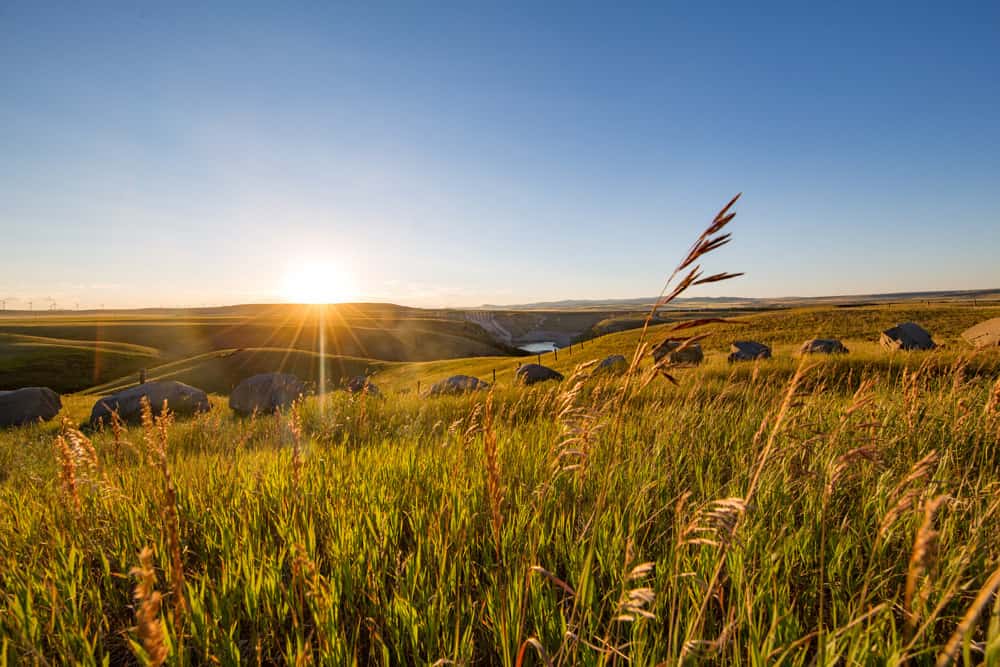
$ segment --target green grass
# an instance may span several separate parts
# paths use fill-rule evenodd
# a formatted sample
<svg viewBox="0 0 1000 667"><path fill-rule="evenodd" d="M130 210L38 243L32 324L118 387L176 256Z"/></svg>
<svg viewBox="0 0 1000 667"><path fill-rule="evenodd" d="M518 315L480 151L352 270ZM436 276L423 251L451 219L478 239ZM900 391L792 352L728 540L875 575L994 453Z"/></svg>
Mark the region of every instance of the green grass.
<svg viewBox="0 0 1000 667"><path fill-rule="evenodd" d="M136 372L143 367L158 362L158 350L144 346L122 343L72 340L38 336L0 333L0 388L15 388L23 386L48 386L58 392L67 392Z"/></svg>
<svg viewBox="0 0 1000 667"><path fill-rule="evenodd" d="M0 389L10 389L29 384L48 386L60 392L82 391L102 384L117 385L133 381L140 368L186 367L191 377L208 377L209 391L227 391L232 385L225 368L212 361L234 350L290 350L289 356L299 359L291 364L295 369L309 368L308 356L320 350L320 331L324 332L325 353L336 357L390 361L413 361L486 355L509 355L516 351L495 341L478 325L465 321L458 313L434 318L433 313L389 305L352 304L321 307L285 306L252 306L199 313L180 311L132 313L39 314L31 317L0 315ZM210 362L206 369L194 370L198 363Z"/></svg>
<svg viewBox="0 0 1000 667"><path fill-rule="evenodd" d="M213 412L168 428L167 467L175 494L185 587L175 590L164 473L147 460L157 432L94 433L97 466L90 466L86 446L70 447L75 491L53 451L56 422L0 433L0 653L9 664L142 661L132 596L139 549L151 545L173 664L317 662L323 664L515 664L522 648L526 664L575 664L675 664L682 658L719 664L847 664L901 661L932 665L1000 561L1000 409L991 405L1000 375L1000 352L969 354L956 340L961 328L994 312L931 307L906 313L858 310L801 311L753 316L751 327L717 326L703 367L678 372L679 387L657 378L649 386L567 382L516 388L500 373L490 409L487 394L430 400L415 395L413 387L459 371L485 377L496 358L385 365L376 376L388 395L379 401L338 392L309 399L301 410L301 437L285 417L234 418L217 395ZM947 347L933 352L888 354L874 343L883 324L898 319L923 321ZM973 661L1000 661L1000 606L989 598L957 649ZM802 380L782 421L778 416L799 361L792 354L802 338L842 334L852 354L818 359ZM615 352L628 354L638 334L626 331L559 354L559 369ZM731 367L723 361L728 338L736 333L774 344L776 360ZM93 397L69 396L64 413L76 424L88 415ZM922 533L923 509L942 494L947 498ZM915 541L937 547L913 559ZM916 463L934 453L930 463L908 480ZM188 611L174 616L178 595Z"/></svg>

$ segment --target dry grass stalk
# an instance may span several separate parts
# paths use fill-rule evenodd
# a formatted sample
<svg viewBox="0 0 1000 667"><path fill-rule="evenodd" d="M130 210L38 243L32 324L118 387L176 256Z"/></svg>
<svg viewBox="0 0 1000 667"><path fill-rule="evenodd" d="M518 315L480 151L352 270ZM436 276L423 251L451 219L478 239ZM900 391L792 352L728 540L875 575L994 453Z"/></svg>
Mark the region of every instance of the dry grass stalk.
<svg viewBox="0 0 1000 667"><path fill-rule="evenodd" d="M914 609L914 602L917 595L917 585L920 579L931 567L936 557L936 550L939 533L934 527L934 519L938 509L950 498L944 494L925 501L923 509L923 519L915 538L908 567L903 608L908 633L912 634L916 627L919 617L918 610ZM920 598L922 603L926 603L927 593L926 589L921 592Z"/></svg>
<svg viewBox="0 0 1000 667"><path fill-rule="evenodd" d="M742 192L731 199L719 212L698 238L685 257L669 276L657 300L650 310L645 319L627 377L631 377L638 369L639 363L646 348L646 336L649 326L659 309L667 305L692 286L735 278L742 274L719 273L706 277L702 277L700 266L691 266L705 255L727 244L732 239L729 233L720 233L734 218L736 214L730 210L740 197ZM676 277L689 268L692 267L670 292L666 292Z"/></svg>
<svg viewBox="0 0 1000 667"><path fill-rule="evenodd" d="M989 399L987 401L984 407L983 415L985 419L989 420L1000 415L1000 377L998 377L992 388Z"/></svg>
<svg viewBox="0 0 1000 667"><path fill-rule="evenodd" d="M173 419L165 400L158 416L154 419L151 406L147 398L143 397L141 401L143 432L149 458L162 475L164 482L161 509L171 555L171 582L173 602L174 626L180 629L187 608L185 599L183 562L182 557L179 515L177 509L177 495L167 456L169 432Z"/></svg>
<svg viewBox="0 0 1000 667"><path fill-rule="evenodd" d="M498 441L494 424L494 399L492 389L486 399L482 426L484 449L487 471L487 488L492 530L494 539L497 563L502 562L502 533L503 523L502 506L504 495L499 467L499 460Z"/></svg>
<svg viewBox="0 0 1000 667"><path fill-rule="evenodd" d="M137 604L136 609L137 632L150 665L157 667L166 661L168 650L161 621L159 617L162 601L160 593L155 590L156 577L152 562L152 550L145 546L139 554L140 566L134 568L129 572L138 579L134 592L134 598Z"/></svg>
<svg viewBox="0 0 1000 667"><path fill-rule="evenodd" d="M913 465L904 479L900 481L889 495L890 500L895 499L893 505L883 518L878 533L878 540L883 539L899 517L913 507L917 499L925 490L925 482L932 477L937 468L939 456L936 450L932 450Z"/></svg>
<svg viewBox="0 0 1000 667"><path fill-rule="evenodd" d="M536 637L529 637L520 644L515 664L515 667L522 667L525 663L528 648L533 648L541 662L548 667L552 667L553 663L544 647Z"/></svg>
<svg viewBox="0 0 1000 667"><path fill-rule="evenodd" d="M828 501L840 483L859 473L860 469L856 464L865 461L876 464L879 460L877 448L873 445L864 445L855 448L836 458L829 467L826 486L824 490L824 500Z"/></svg>
<svg viewBox="0 0 1000 667"><path fill-rule="evenodd" d="M560 426L561 438L557 444L552 457L552 467L555 475L573 471L582 472L586 470L592 446L602 428L603 406L608 404L596 398L588 403L582 400L584 387L587 377L588 364L577 368L567 381L563 383L565 388L556 396L556 419ZM602 389L605 385L599 385L593 389L592 397L599 397Z"/></svg>
<svg viewBox="0 0 1000 667"><path fill-rule="evenodd" d="M954 632L946 644L944 649L939 655L936 661L936 667L945 667L953 662L966 636L978 619L984 609L990 602L1000 585L1000 566L990 576L960 621Z"/></svg>
<svg viewBox="0 0 1000 667"><path fill-rule="evenodd" d="M297 491L300 487L301 479L301 472L303 464L302 451L302 424L300 406L300 400L296 400L292 402L290 409L288 426L292 437L292 478L294 486Z"/></svg>
<svg viewBox="0 0 1000 667"><path fill-rule="evenodd" d="M68 443L78 462L82 462L87 467L91 473L96 474L100 467L97 453L91 440L83 433L77 429L72 427L68 418L64 417L61 426L61 433Z"/></svg>
<svg viewBox="0 0 1000 667"><path fill-rule="evenodd" d="M74 509L78 515L81 507L76 478L76 461L63 435L57 435L54 441L54 452L58 468L60 484L64 497Z"/></svg>
<svg viewBox="0 0 1000 667"><path fill-rule="evenodd" d="M714 500L696 510L691 520L684 528L681 534L679 542L683 545L706 545L716 547L727 546L732 542L739 519L746 513L746 504L742 498L731 497Z"/></svg>

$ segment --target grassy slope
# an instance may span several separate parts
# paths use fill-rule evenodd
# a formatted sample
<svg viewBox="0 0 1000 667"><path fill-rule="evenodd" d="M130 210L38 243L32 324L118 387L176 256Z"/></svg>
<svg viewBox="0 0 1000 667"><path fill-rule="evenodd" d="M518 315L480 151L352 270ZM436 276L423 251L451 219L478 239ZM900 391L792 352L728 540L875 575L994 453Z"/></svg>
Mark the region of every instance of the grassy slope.
<svg viewBox="0 0 1000 667"><path fill-rule="evenodd" d="M209 390L226 391L232 386L234 364L215 361L229 351L245 349L290 349L295 368L309 369L309 356L319 348L319 308L290 307L224 310L219 314L161 313L121 314L89 313L77 316L0 317L0 389L34 384L48 385L61 392L76 391L122 378L118 384L130 381L139 369L176 363L189 368L191 377L205 378ZM364 308L330 307L323 310L326 352L333 356L399 361L509 354L512 350L493 342L479 326L457 319L427 317L426 313L397 307L373 306ZM252 360L245 365L253 369L270 370ZM199 362L208 362L206 369L193 370ZM267 355L257 354L258 361Z"/></svg>
<svg viewBox="0 0 1000 667"><path fill-rule="evenodd" d="M39 385L48 386L58 392L66 392L136 372L140 368L157 363L158 351L150 347L125 343L85 341L28 335L0 334L0 389Z"/></svg>
<svg viewBox="0 0 1000 667"><path fill-rule="evenodd" d="M707 367L724 373L730 344L735 339L752 339L772 345L774 357L785 358L794 356L803 341L813 337L840 337L853 353L846 362L860 366L867 364L885 364L888 357L878 344L879 332L900 322L913 321L920 323L933 334L936 342L948 349L967 352L970 348L960 338L961 332L976 323L1000 315L1000 307L978 307L942 305L903 306L854 308L811 308L784 310L733 317L738 324L714 324L686 330L674 335L711 334L701 344L705 350ZM518 363L535 361L536 357L512 359L508 357L478 358L386 365L374 379L378 385L397 390L414 390L418 380L423 388L441 378L460 373L492 381L492 371L496 369L498 382L511 384ZM640 329L605 335L554 353L541 354L541 362L568 375L577 365L615 354L624 354L629 360L641 335ZM670 323L651 326L646 339L657 342L669 335Z"/></svg>
<svg viewBox="0 0 1000 667"><path fill-rule="evenodd" d="M1000 558L998 498L1000 411L986 409L1000 368L997 351L976 355L972 369L955 366L959 353L946 349L930 353L853 355L826 359L809 373L783 425L768 437L795 361L787 357L730 371L717 361L682 374L680 388L659 380L615 408L618 387L588 384L576 395L567 384L498 391L490 428L482 430L483 395L435 400L397 394L376 402L340 393L308 401L303 416L302 465L294 464L294 433L275 417L240 421L223 408L169 429L168 462L175 488L186 583L183 649L188 663L298 662L307 656L329 664L428 664L437 661L510 665L527 638L566 664L608 664L594 646L615 646L637 664L676 663L686 644L714 664L794 664L831 663L897 662L904 654L920 665L934 660ZM118 443L109 432L93 437L99 468L91 470L80 448L72 488L62 483L52 453L52 423L0 433L0 651L12 661L127 660L134 631L131 569L142 545L154 545L158 590L167 594L161 614L175 643L182 621L172 615L170 548L163 516L163 472L145 463L143 431L134 428ZM938 548L914 580L921 594L907 604L906 579L924 504L939 493L951 496L934 517ZM717 544L730 538L723 499L744 496L768 441L775 445L762 467L752 500L725 551ZM972 625L970 638L1000 656L1000 618ZM916 462L936 450L939 458L917 480L905 481ZM76 420L89 410L88 397L68 397L67 413ZM930 360L916 383L902 383L900 369ZM627 342L617 337L585 351L604 353ZM906 629L904 607L916 614L916 630ZM894 506L911 499L884 529ZM716 590L705 593L721 562Z"/></svg>

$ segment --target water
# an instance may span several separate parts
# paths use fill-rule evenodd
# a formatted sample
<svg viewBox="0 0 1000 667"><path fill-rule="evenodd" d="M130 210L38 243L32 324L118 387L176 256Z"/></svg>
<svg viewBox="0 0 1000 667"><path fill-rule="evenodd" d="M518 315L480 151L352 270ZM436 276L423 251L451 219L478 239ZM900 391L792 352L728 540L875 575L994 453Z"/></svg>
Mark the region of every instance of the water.
<svg viewBox="0 0 1000 667"><path fill-rule="evenodd" d="M518 349L534 354L547 353L560 348L552 341L544 341L542 342L536 342L520 345Z"/></svg>

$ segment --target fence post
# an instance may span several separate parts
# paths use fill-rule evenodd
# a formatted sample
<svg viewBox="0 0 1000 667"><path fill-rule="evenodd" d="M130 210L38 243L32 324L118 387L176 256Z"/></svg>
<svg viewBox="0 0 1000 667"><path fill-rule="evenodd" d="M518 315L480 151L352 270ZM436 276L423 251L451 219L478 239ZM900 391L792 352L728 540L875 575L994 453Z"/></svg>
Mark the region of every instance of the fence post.
<svg viewBox="0 0 1000 667"><path fill-rule="evenodd" d="M496 369L494 368L492 372L493 384L496 384Z"/></svg>
<svg viewBox="0 0 1000 667"><path fill-rule="evenodd" d="M540 366L541 362L541 355L539 352L537 355L537 362Z"/></svg>
<svg viewBox="0 0 1000 667"><path fill-rule="evenodd" d="M554 347L553 349L554 359L556 361L558 361L558 349Z"/></svg>
<svg viewBox="0 0 1000 667"><path fill-rule="evenodd" d="M420 386L421 384L419 380L418 380L416 384L416 392L419 396L420 392Z"/></svg>

